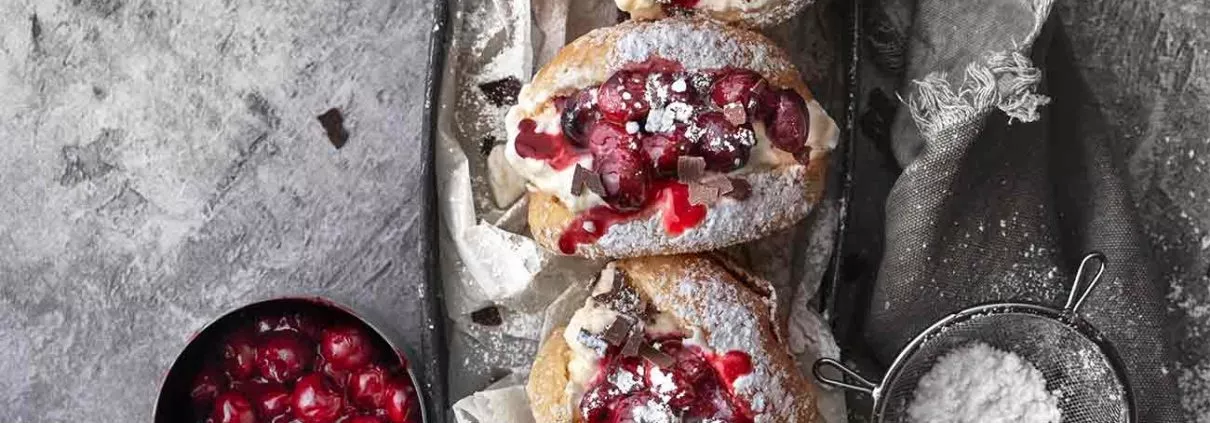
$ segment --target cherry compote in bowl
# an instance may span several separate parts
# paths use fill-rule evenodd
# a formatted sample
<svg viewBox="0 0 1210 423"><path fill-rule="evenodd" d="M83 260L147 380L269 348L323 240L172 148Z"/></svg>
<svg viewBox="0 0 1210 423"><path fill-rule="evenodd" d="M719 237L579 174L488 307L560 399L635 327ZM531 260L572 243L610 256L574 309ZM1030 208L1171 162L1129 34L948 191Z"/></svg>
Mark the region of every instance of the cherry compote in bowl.
<svg viewBox="0 0 1210 423"><path fill-rule="evenodd" d="M248 304L224 315L205 327L189 342L169 371L162 385L154 413L155 423L426 423L425 413L421 395L405 354L391 342L386 334L350 309L323 298L279 298Z"/></svg>

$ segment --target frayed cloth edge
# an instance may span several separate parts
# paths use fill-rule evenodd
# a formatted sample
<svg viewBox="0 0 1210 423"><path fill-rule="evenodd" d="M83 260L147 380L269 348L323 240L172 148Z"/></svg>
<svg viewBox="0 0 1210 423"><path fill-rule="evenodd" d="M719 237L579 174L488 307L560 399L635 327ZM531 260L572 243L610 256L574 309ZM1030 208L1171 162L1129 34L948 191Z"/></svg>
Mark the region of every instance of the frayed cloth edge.
<svg viewBox="0 0 1210 423"><path fill-rule="evenodd" d="M947 80L947 74L943 72L930 73L922 79L911 82L916 89L907 102L911 116L923 133L930 133L981 117L991 108L998 108L1010 117L1010 124L1014 119L1024 122L1033 122L1040 118L1038 109L1052 101L1049 97L1036 93L1037 86L1041 79L1041 71L1034 67L1029 59L1017 52L996 52L988 55L985 60L967 65L962 83L956 92Z"/></svg>

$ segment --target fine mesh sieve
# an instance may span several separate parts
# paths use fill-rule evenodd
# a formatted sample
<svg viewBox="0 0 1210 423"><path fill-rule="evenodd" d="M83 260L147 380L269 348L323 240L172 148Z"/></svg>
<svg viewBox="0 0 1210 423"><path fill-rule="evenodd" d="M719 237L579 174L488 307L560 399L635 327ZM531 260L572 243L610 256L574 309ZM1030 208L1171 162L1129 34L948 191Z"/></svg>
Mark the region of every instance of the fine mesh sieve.
<svg viewBox="0 0 1210 423"><path fill-rule="evenodd" d="M1078 312L1085 299L1098 283L1105 268L1105 257L1099 253L1091 253L1081 263L1065 307L1061 310L1039 305L1020 303L1002 303L977 306L949 316L937 322L912 340L893 362L880 384L870 382L836 360L822 358L814 364L815 377L824 384L866 393L873 397L873 422L910 422L907 411L919 381L943 355L978 341L1018 355L1044 373L1047 391L1058 392L1063 423L1135 422L1132 394L1118 353ZM828 376L823 373L825 367L832 367L853 381ZM1085 277L1095 265L1095 275Z"/></svg>

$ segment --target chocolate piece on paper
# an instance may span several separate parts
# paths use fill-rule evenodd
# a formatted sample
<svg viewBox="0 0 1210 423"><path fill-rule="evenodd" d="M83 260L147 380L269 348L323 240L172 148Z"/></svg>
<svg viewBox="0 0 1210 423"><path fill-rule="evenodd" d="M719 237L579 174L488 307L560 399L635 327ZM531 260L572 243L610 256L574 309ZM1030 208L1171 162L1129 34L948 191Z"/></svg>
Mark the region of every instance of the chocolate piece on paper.
<svg viewBox="0 0 1210 423"><path fill-rule="evenodd" d="M607 328L603 335L603 339L609 344L613 346L622 346L627 339L630 332L635 325L630 319L623 316L618 316Z"/></svg>
<svg viewBox="0 0 1210 423"><path fill-rule="evenodd" d="M511 75L502 79L483 83L478 86L490 103L498 107L511 106L517 104L518 95L522 87L521 81Z"/></svg>
<svg viewBox="0 0 1210 423"><path fill-rule="evenodd" d="M746 180L738 178L731 178L730 181L732 188L732 190L726 194L726 196L740 201L745 200L751 195L751 185Z"/></svg>
<svg viewBox="0 0 1210 423"><path fill-rule="evenodd" d="M688 198L691 205L709 205L715 203L720 197L719 189L716 187L696 182L689 184Z"/></svg>
<svg viewBox="0 0 1210 423"><path fill-rule="evenodd" d="M621 354L626 357L632 357L637 356L644 344L644 333L640 330L630 331L629 336L621 350Z"/></svg>
<svg viewBox="0 0 1210 423"><path fill-rule="evenodd" d="M648 361L661 368L669 368L675 364L675 359L671 356L649 345L643 345L640 350L639 355Z"/></svg>
<svg viewBox="0 0 1210 423"><path fill-rule="evenodd" d="M692 156L682 156L678 158L677 167L677 173L678 181L684 183L689 183L696 182L705 175L706 163L704 158Z"/></svg>
<svg viewBox="0 0 1210 423"><path fill-rule="evenodd" d="M473 322L480 325L492 327L499 326L503 323L502 317L499 310L496 306L489 306L471 313L471 318Z"/></svg>
<svg viewBox="0 0 1210 423"><path fill-rule="evenodd" d="M573 178L571 190L571 194L577 196L582 194L585 187L591 192L604 196L605 192L600 175L577 164L573 174Z"/></svg>

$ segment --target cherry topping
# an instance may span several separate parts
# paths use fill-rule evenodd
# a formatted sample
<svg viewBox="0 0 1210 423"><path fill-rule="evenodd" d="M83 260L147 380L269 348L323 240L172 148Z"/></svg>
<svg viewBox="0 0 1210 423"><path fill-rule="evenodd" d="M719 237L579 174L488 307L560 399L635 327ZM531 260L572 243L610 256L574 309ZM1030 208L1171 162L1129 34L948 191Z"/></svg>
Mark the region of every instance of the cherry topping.
<svg viewBox="0 0 1210 423"><path fill-rule="evenodd" d="M678 161L681 156L692 154L693 145L685 136L686 129L685 125L677 125L674 131L669 133L649 134L644 136L641 142L643 152L647 161L659 176L672 178L676 176L678 168Z"/></svg>
<svg viewBox="0 0 1210 423"><path fill-rule="evenodd" d="M648 90L652 92L654 99L652 100L659 103L652 106L664 107L672 103L682 103L690 105L694 105L698 103L696 90L688 75L681 73L659 73L652 75L649 79L649 83Z"/></svg>
<svg viewBox="0 0 1210 423"><path fill-rule="evenodd" d="M583 146L587 144L587 132L592 123L598 119L597 112L593 108L593 99L594 95L592 89L584 89L574 95L565 99L562 107L561 118L561 128L564 135L576 145Z"/></svg>
<svg viewBox="0 0 1210 423"><path fill-rule="evenodd" d="M194 379L192 385L190 392L191 399L195 407L202 408L208 407L215 399L227 384L226 378L222 373L212 366L207 366L200 371Z"/></svg>
<svg viewBox="0 0 1210 423"><path fill-rule="evenodd" d="M223 345L222 353L224 369L232 380L241 380L246 379L254 375L255 371L256 348L252 337L246 332L241 331L233 334L227 338Z"/></svg>
<svg viewBox="0 0 1210 423"><path fill-rule="evenodd" d="M751 373L753 369L750 357L745 353L738 351L729 351L721 357L716 365L720 375L725 382L729 385L742 376Z"/></svg>
<svg viewBox="0 0 1210 423"><path fill-rule="evenodd" d="M259 345L257 359L257 365L260 375L269 381L278 382L292 382L310 369L313 362L314 350L313 345L299 334L291 331L281 331L267 334Z"/></svg>
<svg viewBox="0 0 1210 423"><path fill-rule="evenodd" d="M615 73L599 87L597 98L598 109L604 118L619 123L641 119L647 114L650 108L646 95L647 73L640 71L623 70Z"/></svg>
<svg viewBox="0 0 1210 423"><path fill-rule="evenodd" d="M352 370L360 368L370 362L374 354L370 339L367 333L359 327L344 325L339 325L325 329L321 336L320 352L327 363L339 370Z"/></svg>
<svg viewBox="0 0 1210 423"><path fill-rule="evenodd" d="M225 392L217 397L211 416L211 420L215 423L256 423L256 415L250 402L242 395L236 392Z"/></svg>
<svg viewBox="0 0 1210 423"><path fill-rule="evenodd" d="M359 406L369 409L380 409L386 406L387 399L388 377L386 372L380 367L376 365L369 365L351 375L348 386L348 393L350 401Z"/></svg>
<svg viewBox="0 0 1210 423"><path fill-rule="evenodd" d="M749 116L755 116L758 112L759 102L767 91L767 84L761 75L753 71L736 69L730 71L715 81L711 88L710 96L713 103L719 108L723 108L731 104L738 104L745 108Z"/></svg>
<svg viewBox="0 0 1210 423"><path fill-rule="evenodd" d="M302 377L296 384L291 399L294 414L306 423L331 423L337 420L344 406L343 397L320 374L312 374Z"/></svg>
<svg viewBox="0 0 1210 423"><path fill-rule="evenodd" d="M797 154L804 149L809 129L809 123L804 100L794 90L778 90L764 97L765 108L768 112L768 116L765 121L768 135L771 142L778 148L793 154Z"/></svg>
<svg viewBox="0 0 1210 423"><path fill-rule="evenodd" d="M291 392L282 385L277 383L253 383L244 387L244 391L256 409L257 413L262 419L273 420L286 415L290 411L291 399Z"/></svg>
<svg viewBox="0 0 1210 423"><path fill-rule="evenodd" d="M409 423L415 407L415 393L414 389L409 382L403 379L397 379L388 383L386 391L387 394L386 399L385 413L389 421L393 423Z"/></svg>
<svg viewBox="0 0 1210 423"><path fill-rule="evenodd" d="M628 133L622 126L615 123L602 121L593 126L589 135L589 147L594 154L593 170L599 174L605 191L604 200L615 208L622 211L635 210L641 207L647 200L647 188L648 177L641 154L638 150L638 142L635 135Z"/></svg>
<svg viewBox="0 0 1210 423"><path fill-rule="evenodd" d="M707 170L719 172L727 172L740 168L747 162L751 148L755 143L754 134L748 125L735 126L725 118L721 112L706 112L695 117L696 131L690 131L690 138L696 137L698 152L705 160Z"/></svg>

